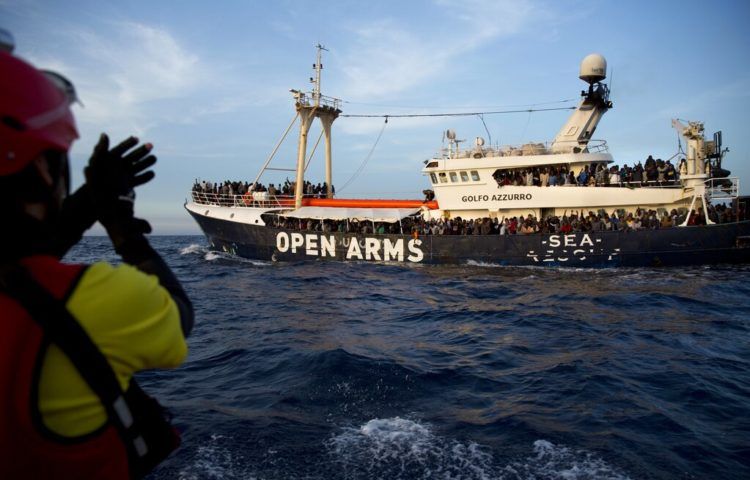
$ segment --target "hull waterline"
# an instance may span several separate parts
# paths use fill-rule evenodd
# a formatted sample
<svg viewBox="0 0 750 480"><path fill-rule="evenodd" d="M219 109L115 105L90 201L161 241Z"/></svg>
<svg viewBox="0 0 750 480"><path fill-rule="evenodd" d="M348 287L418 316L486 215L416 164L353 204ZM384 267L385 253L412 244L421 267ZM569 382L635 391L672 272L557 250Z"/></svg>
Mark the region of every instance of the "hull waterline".
<svg viewBox="0 0 750 480"><path fill-rule="evenodd" d="M270 226L254 225L208 217L189 211L203 231L212 247L241 257L271 261L303 261L308 260L361 261L436 264L486 264L516 266L540 266L585 268L675 266L750 262L750 222L636 231L608 231L564 234L498 235L429 235L416 238L409 235L390 235L314 232L275 228Z"/></svg>

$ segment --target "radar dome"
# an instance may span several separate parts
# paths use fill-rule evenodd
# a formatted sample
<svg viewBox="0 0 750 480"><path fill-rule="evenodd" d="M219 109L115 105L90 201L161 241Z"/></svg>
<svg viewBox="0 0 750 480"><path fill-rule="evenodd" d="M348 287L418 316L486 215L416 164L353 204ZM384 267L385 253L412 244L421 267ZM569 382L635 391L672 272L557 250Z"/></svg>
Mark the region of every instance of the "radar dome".
<svg viewBox="0 0 750 480"><path fill-rule="evenodd" d="M581 62L579 78L587 83L592 84L599 82L605 79L607 66L606 60L602 55L594 53L587 56Z"/></svg>

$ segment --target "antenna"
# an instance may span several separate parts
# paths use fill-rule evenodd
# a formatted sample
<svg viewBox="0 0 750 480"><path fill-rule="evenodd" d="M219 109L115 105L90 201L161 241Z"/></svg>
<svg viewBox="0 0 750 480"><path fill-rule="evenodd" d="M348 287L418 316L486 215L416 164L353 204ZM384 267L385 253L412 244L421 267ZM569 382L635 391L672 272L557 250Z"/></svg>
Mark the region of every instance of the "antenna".
<svg viewBox="0 0 750 480"><path fill-rule="evenodd" d="M320 105L321 89L321 70L324 68L321 62L322 56L322 51L329 51L319 43L316 45L317 51L317 60L313 67L316 73L315 78L311 78L311 82L312 82L314 86L313 91L313 97L314 97L316 106Z"/></svg>

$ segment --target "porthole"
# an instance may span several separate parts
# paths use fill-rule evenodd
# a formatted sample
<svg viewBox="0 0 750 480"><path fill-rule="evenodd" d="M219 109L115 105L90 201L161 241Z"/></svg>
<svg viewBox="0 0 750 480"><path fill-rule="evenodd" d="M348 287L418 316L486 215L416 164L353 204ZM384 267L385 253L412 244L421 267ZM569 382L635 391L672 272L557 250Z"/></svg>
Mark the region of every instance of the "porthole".
<svg viewBox="0 0 750 480"><path fill-rule="evenodd" d="M467 182L470 180L466 171L461 171L460 173L461 181L463 182Z"/></svg>
<svg viewBox="0 0 750 480"><path fill-rule="evenodd" d="M457 172L449 172L449 175L451 183L455 183L458 182L458 177L456 173Z"/></svg>
<svg viewBox="0 0 750 480"><path fill-rule="evenodd" d="M479 175L477 171L471 171L471 177L473 181L479 181L480 179Z"/></svg>
<svg viewBox="0 0 750 480"><path fill-rule="evenodd" d="M209 210L206 210L204 214L204 215L208 216L209 214Z"/></svg>

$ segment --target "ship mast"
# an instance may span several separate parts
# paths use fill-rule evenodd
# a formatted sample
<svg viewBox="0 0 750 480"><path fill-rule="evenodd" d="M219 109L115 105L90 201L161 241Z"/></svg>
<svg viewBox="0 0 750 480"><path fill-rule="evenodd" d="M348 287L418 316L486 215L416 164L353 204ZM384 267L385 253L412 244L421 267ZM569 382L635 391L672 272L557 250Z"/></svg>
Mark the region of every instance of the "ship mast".
<svg viewBox="0 0 750 480"><path fill-rule="evenodd" d="M291 90L295 100L295 107L300 118L300 129L298 145L298 154L296 174L295 203L295 208L301 208L304 191L304 175L308 133L311 125L315 118L319 118L322 124L325 138L325 155L326 159L325 172L326 194L327 198L333 198L332 184L331 126L341 112L340 106L341 100L330 97L326 97L321 94L322 50L328 51L324 46L317 44L317 61L313 66L315 73L315 77L311 77L310 81L313 85L313 91L306 93L296 90Z"/></svg>
<svg viewBox="0 0 750 480"><path fill-rule="evenodd" d="M592 137L599 122L606 111L612 107L612 103L609 99L609 87L601 81L606 78L606 60L600 54L591 54L584 58L581 64L579 78L589 84L588 91L582 91L582 100L554 139L551 148L554 153L579 153L584 151Z"/></svg>

